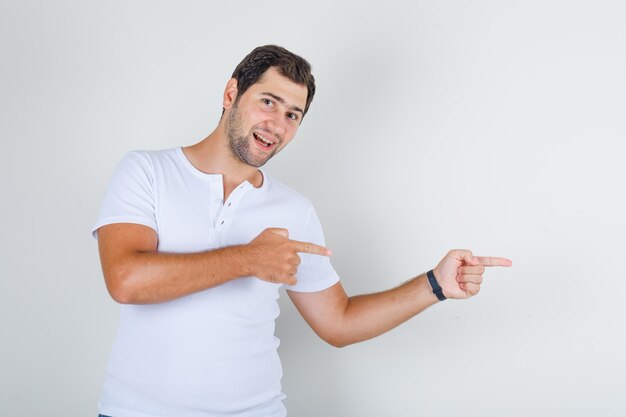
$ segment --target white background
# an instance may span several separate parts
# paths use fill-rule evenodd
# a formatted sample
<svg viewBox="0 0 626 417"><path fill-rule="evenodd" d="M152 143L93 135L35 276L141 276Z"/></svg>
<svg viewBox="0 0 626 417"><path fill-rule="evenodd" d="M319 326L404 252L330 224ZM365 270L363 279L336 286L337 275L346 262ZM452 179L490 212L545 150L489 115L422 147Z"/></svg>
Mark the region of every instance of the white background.
<svg viewBox="0 0 626 417"><path fill-rule="evenodd" d="M271 173L313 199L334 254L332 261L350 294L384 290L433 267L450 248L469 248L477 254L510 257L514 268L488 270L482 292L470 301L446 301L380 338L338 350L322 343L303 322L285 295L281 298L282 314L278 325L284 369L283 385L290 416L618 416L626 414L624 270L626 221L624 145L626 105L626 6L620 1L387 1L383 2L31 1L0 2L0 168L1 201L0 208L0 416L94 416L107 357L117 325L118 308L105 291L95 241L89 236L108 180L119 158L130 149L156 149L196 143L213 130L220 115L222 90L237 62L258 44L277 43L307 58L312 63L319 90L294 142L267 167Z"/></svg>

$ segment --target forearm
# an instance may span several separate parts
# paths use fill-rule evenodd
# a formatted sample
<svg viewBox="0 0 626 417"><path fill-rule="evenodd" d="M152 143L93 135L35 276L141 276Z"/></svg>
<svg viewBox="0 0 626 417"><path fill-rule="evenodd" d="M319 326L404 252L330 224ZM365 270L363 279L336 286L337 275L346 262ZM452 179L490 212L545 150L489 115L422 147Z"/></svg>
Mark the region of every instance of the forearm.
<svg viewBox="0 0 626 417"><path fill-rule="evenodd" d="M157 252L158 236L154 230L146 226L129 223L114 223L98 228L98 243L103 272L109 293L117 302L129 304L144 304L164 302L217 286L241 277L250 276L272 283L292 285L296 283L297 266L300 262L299 252L327 256L331 255L327 248L308 242L301 242L288 239L288 230L277 228L267 228L248 244L226 247L207 252L182 254Z"/></svg>
<svg viewBox="0 0 626 417"><path fill-rule="evenodd" d="M404 322L439 301L428 281L425 273L400 286L380 293L348 297L339 281L327 289L316 292L287 291L298 310L314 331L324 340L334 346L339 347L373 338L390 330ZM474 257L468 250L453 250L446 255L434 270L434 275L444 294L448 298L458 299L471 297L479 291L485 266L511 266L511 261L505 258L489 257Z"/></svg>
<svg viewBox="0 0 626 417"><path fill-rule="evenodd" d="M334 344L338 346L342 346L370 339L382 334L398 326L438 301L424 273L398 287L387 291L373 294L353 296L348 299L340 324Z"/></svg>
<svg viewBox="0 0 626 417"><path fill-rule="evenodd" d="M208 252L181 254L155 252L157 251L136 252L125 257L123 261L117 263L108 270L104 270L109 292L116 301L126 304L143 304L158 303L168 301L216 286L237 278L249 275L243 246L232 246Z"/></svg>

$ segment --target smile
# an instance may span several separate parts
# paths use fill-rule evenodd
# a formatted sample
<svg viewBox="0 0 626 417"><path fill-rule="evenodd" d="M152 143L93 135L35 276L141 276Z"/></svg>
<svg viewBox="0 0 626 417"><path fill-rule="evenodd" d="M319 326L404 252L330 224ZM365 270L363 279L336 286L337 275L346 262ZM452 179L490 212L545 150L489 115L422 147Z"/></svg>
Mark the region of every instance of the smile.
<svg viewBox="0 0 626 417"><path fill-rule="evenodd" d="M253 132L254 140L255 138L256 143L260 145L262 148L267 150L273 147L276 143L276 142L256 132Z"/></svg>

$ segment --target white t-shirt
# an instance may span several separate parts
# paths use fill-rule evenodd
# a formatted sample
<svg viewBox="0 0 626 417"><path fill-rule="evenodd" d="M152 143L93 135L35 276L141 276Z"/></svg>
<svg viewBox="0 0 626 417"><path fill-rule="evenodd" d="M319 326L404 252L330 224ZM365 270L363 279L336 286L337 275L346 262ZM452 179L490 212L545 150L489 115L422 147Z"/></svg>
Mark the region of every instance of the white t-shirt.
<svg viewBox="0 0 626 417"><path fill-rule="evenodd" d="M254 277L246 277L230 281L222 285L168 302L150 305L122 305L119 328L111 351L99 407L99 413L116 417L211 417L215 416L266 417L286 415L280 383L282 370L277 351L279 341L274 334L275 319L279 316L278 293L280 285L266 282ZM180 148L160 151L136 151L128 153L116 168L107 190L101 212L92 232L97 238L97 228L110 223L138 223L152 228L158 233L158 251L180 253L207 251L230 245L247 244L267 227L287 228L292 239L324 245L322 228L310 201L263 172L264 181L260 188L255 188L247 181L238 186L223 203L222 175L206 174L193 167ZM298 283L289 290L308 292L319 291L334 285L339 279L327 257L301 253L302 262L297 273Z"/></svg>

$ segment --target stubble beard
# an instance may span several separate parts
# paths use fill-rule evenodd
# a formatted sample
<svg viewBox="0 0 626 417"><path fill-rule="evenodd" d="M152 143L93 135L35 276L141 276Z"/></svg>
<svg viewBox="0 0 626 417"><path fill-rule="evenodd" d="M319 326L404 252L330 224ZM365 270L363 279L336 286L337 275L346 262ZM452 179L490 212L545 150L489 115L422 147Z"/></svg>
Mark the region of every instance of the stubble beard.
<svg viewBox="0 0 626 417"><path fill-rule="evenodd" d="M265 158L255 156L250 148L251 145L249 137L242 133L242 123L236 103L232 108L226 120L225 129L229 147L232 154L238 159L244 163L253 167L258 168L262 166L271 158L275 155L279 148L277 148Z"/></svg>

